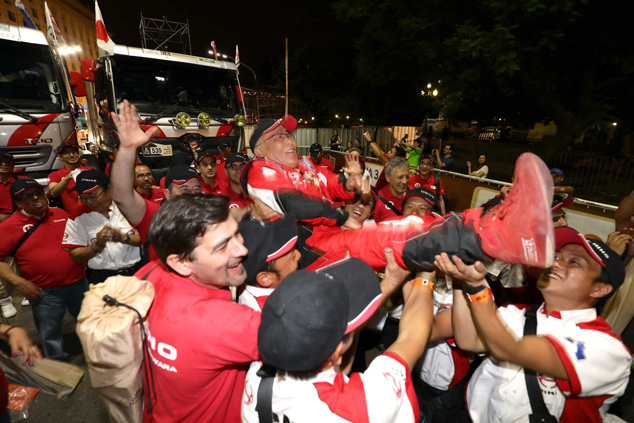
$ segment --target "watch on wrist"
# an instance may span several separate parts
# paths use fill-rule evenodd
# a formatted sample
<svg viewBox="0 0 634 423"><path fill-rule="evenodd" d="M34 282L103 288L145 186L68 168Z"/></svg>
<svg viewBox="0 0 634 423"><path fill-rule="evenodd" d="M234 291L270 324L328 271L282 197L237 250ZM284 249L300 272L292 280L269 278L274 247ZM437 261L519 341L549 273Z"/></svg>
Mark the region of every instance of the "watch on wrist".
<svg viewBox="0 0 634 423"><path fill-rule="evenodd" d="M130 244L131 240L131 238L129 234L126 234L126 237L124 241L125 244Z"/></svg>
<svg viewBox="0 0 634 423"><path fill-rule="evenodd" d="M476 286L467 284L465 283L463 286L463 291L468 295L474 295L479 293L488 287L485 285L480 285Z"/></svg>

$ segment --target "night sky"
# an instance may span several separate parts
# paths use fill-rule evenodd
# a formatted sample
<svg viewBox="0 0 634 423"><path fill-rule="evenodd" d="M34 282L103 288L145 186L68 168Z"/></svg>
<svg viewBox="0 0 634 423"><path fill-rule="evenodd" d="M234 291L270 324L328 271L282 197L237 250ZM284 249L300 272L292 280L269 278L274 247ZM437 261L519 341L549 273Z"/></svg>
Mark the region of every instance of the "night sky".
<svg viewBox="0 0 634 423"><path fill-rule="evenodd" d="M297 48L306 43L317 43L338 40L351 45L355 29L335 20L331 1L325 0L301 1L281 0L274 2L247 0L239 2L185 1L158 2L154 0L103 0L99 2L107 29L116 43L141 47L139 30L140 14L143 13L144 17L160 18L164 16L173 21L189 21L193 55L207 56L211 40L215 41L219 52L234 56L235 52L235 44L239 45L241 61L254 69L258 75L259 82L267 83L266 69L284 60L284 38L288 37L290 55Z"/></svg>

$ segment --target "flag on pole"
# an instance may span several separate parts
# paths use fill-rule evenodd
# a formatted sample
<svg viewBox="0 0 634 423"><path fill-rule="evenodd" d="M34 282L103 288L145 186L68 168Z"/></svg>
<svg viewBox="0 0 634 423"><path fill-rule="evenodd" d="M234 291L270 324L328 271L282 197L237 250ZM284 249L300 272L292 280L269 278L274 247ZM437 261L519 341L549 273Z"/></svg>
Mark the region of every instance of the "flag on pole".
<svg viewBox="0 0 634 423"><path fill-rule="evenodd" d="M96 24L97 44L99 49L100 57L106 56L110 56L114 55L115 45L113 41L108 35L102 16L100 9L96 0L95 1L95 14Z"/></svg>
<svg viewBox="0 0 634 423"><path fill-rule="evenodd" d="M46 2L45 3L45 15L47 27L47 35L49 39L53 42L53 45L58 46L58 39L64 42L64 40L60 30Z"/></svg>
<svg viewBox="0 0 634 423"><path fill-rule="evenodd" d="M235 66L238 67L239 67L240 63L239 53L238 46L239 45L236 45L235 60Z"/></svg>
<svg viewBox="0 0 634 423"><path fill-rule="evenodd" d="M216 46L215 41L211 41L211 46L214 52L215 58L215 60L218 60L218 55Z"/></svg>
<svg viewBox="0 0 634 423"><path fill-rule="evenodd" d="M27 26L33 29L38 29L36 25L31 18L26 8L21 0L15 0L15 6L19 9L23 16L24 22Z"/></svg>

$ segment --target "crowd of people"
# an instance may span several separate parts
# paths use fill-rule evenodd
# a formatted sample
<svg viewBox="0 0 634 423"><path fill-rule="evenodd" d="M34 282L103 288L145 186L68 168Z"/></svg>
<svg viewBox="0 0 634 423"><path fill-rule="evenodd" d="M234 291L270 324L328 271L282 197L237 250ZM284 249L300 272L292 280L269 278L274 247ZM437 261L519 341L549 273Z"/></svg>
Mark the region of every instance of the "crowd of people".
<svg viewBox="0 0 634 423"><path fill-rule="evenodd" d="M610 407L625 391L633 358L630 352L607 322L631 291L634 275L624 269L633 255L634 191L619 207L616 230L606 241L587 237L568 226L564 209L572 202L560 169L550 169L537 157L526 152L517 160L513 184L479 208L454 211L436 169L450 170L455 163L450 143L425 155L421 138L396 143L385 153L366 133L364 142L385 168L372 188L358 144L347 144L345 166L336 170L318 142L310 146L308 156L299 156L293 134L298 122L291 116L260 120L248 142L252 157L232 152L229 146L195 148L171 167L163 179L156 181L150 168L138 160L138 150L152 138L155 128L141 129L134 106L124 100L120 113L111 116L119 135L116 157L108 173L81 167L77 147L66 143L57 152L65 167L49 175L48 195L62 199L63 209L50 206L43 186L14 172L14 159L5 152L0 158L0 279L20 289L31 305L44 356L67 361L61 334L61 321L66 311L77 317L85 290L113 275L135 276L153 283L155 293L146 324L154 344L164 346L164 352L153 351L145 388L146 421L159 422L445 422L603 421ZM16 352L32 348L19 329L5 331ZM487 177L486 157L481 155L470 176ZM331 150L344 149L336 129L329 142ZM42 357L38 349L25 358Z"/></svg>

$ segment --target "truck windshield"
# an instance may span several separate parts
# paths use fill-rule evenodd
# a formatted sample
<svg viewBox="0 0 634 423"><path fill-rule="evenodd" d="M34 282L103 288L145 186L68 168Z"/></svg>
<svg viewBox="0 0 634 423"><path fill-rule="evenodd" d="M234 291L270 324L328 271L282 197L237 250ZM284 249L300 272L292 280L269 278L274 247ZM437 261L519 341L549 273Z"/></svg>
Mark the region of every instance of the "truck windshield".
<svg viewBox="0 0 634 423"><path fill-rule="evenodd" d="M48 46L0 39L0 101L26 112L35 113L49 113L62 112L67 109L66 101L63 96L64 84L59 71L52 52Z"/></svg>
<svg viewBox="0 0 634 423"><path fill-rule="evenodd" d="M159 113L167 108L176 106L186 111L205 112L212 117L233 117L238 111L237 93L235 79L235 71L199 65L136 57L117 55L111 58L114 76L115 94L117 98L117 105L126 99L136 106L139 112L153 114Z"/></svg>

